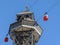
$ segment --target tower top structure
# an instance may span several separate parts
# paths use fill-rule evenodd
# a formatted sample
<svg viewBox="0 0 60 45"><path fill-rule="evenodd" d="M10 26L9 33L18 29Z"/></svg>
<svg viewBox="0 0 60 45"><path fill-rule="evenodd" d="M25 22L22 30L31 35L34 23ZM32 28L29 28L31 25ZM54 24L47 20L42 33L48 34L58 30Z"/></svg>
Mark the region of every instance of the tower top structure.
<svg viewBox="0 0 60 45"><path fill-rule="evenodd" d="M33 13L28 11L28 8L26 11L19 13L16 14L17 19L16 17L17 21L11 24L10 23L9 34L10 36L13 41L13 45L15 44L18 45L35 45L38 41L42 33L42 29L37 23L35 20L34 15Z"/></svg>

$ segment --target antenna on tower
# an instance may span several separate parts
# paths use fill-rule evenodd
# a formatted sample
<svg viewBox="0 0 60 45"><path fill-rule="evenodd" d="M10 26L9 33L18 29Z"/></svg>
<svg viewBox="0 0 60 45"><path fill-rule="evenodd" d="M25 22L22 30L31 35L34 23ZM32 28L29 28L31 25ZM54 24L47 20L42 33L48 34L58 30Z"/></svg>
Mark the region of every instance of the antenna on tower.
<svg viewBox="0 0 60 45"><path fill-rule="evenodd" d="M26 8L26 12L29 11L29 7L28 6L24 7Z"/></svg>

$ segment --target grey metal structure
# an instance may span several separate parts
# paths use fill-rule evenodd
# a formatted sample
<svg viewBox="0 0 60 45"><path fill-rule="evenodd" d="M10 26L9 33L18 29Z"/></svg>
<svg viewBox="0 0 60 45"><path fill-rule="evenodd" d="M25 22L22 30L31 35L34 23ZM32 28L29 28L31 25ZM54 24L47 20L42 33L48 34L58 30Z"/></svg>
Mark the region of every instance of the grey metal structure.
<svg viewBox="0 0 60 45"><path fill-rule="evenodd" d="M9 33L10 37L13 41L13 45L36 45L36 44L38 41L42 33L42 28L39 26L35 20L34 15L33 13L28 11L23 11L25 12L18 13L16 14L17 20L16 18L17 21L11 24L10 23Z"/></svg>

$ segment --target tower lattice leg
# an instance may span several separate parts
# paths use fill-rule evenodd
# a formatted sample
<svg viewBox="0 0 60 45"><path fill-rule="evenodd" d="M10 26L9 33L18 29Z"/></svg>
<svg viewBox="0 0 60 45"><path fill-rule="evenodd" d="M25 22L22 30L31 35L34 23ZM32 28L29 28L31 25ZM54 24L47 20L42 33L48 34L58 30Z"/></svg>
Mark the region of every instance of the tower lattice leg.
<svg viewBox="0 0 60 45"><path fill-rule="evenodd" d="M34 40L33 31L32 30L28 31L21 31L13 33L15 34L14 38L15 36L14 42L16 43L13 45L17 44L15 45L34 45Z"/></svg>

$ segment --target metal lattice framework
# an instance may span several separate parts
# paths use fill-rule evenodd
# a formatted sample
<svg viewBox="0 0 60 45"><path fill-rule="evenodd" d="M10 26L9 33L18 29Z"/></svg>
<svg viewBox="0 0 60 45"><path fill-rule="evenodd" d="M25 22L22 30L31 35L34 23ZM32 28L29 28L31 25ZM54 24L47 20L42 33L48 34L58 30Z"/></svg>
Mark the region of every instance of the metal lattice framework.
<svg viewBox="0 0 60 45"><path fill-rule="evenodd" d="M17 22L15 22L10 25L9 32L10 37L13 41L13 45L36 45L36 44L38 41L42 33L42 29L37 23L34 18L34 16L32 12L26 11L24 12L18 13L17 16Z"/></svg>
<svg viewBox="0 0 60 45"><path fill-rule="evenodd" d="M14 38L13 45L17 44L15 45L34 45L34 41L33 30L28 30L30 31L20 31L18 32L14 31L14 37L13 40Z"/></svg>

